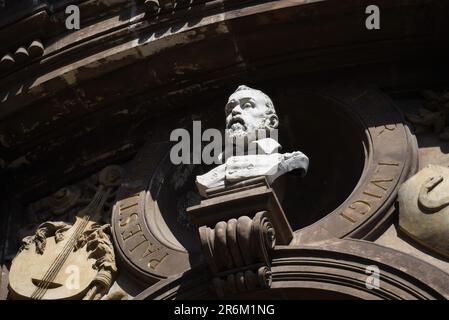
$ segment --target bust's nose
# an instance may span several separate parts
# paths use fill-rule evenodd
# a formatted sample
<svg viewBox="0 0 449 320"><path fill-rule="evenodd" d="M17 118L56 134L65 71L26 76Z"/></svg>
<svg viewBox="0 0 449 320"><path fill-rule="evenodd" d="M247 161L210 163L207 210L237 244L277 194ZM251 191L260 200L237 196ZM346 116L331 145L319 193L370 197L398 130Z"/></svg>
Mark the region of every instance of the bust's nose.
<svg viewBox="0 0 449 320"><path fill-rule="evenodd" d="M232 116L241 115L242 111L241 107L239 106L241 105L236 105L232 110Z"/></svg>

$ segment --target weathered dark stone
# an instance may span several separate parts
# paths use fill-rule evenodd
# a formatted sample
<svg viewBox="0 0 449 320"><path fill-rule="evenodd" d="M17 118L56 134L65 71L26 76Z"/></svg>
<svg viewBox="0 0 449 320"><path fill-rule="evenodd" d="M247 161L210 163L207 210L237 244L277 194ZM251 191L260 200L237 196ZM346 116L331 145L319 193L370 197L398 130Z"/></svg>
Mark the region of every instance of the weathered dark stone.
<svg viewBox="0 0 449 320"><path fill-rule="evenodd" d="M28 50L30 57L34 58L42 56L44 52L44 47L40 40L35 40L29 45Z"/></svg>
<svg viewBox="0 0 449 320"><path fill-rule="evenodd" d="M438 268L426 263L422 264L421 260L404 253L364 241L354 240L333 240L310 246L286 247L279 247L275 249L272 271L272 281L270 289L251 292L232 296L231 299L333 299L363 299L376 300L383 299L406 300L424 300L449 299L449 291L446 284L449 279L449 275ZM206 276L201 275L201 268L191 273L162 281L157 286L151 287L140 294L136 299L210 299L209 283ZM376 289L367 289L366 282L368 275L365 269L371 265L378 266L380 271L380 287Z"/></svg>
<svg viewBox="0 0 449 320"><path fill-rule="evenodd" d="M250 298L277 298L448 299L449 264L444 258L422 246L397 227L396 197L399 186L424 163L447 164L448 143L411 131L397 106L407 113L414 108L417 93L429 88L439 92L448 87L449 2L436 0L378 1L381 12L381 30L367 30L364 25L366 14L358 1L240 1L232 0L196 1L92 0L78 1L82 17L81 30L67 31L65 7L72 1L8 1L0 14L0 224L0 300L8 297L7 276L12 257L17 253L19 236L30 231L27 225L34 214L32 203L43 201L65 185L77 184L107 165L120 163L127 172L110 219L119 268L114 290L105 298L126 297L139 299ZM262 89L272 97L284 125L280 138L285 150L303 150L311 159L311 169L303 180L288 174L272 186L277 198L276 209L285 214L281 222L272 219L278 245L268 251L269 243L253 241L256 214L267 210L266 206L245 208L247 199L267 200L273 192L260 189L245 200L240 196L221 208L218 202L210 206L220 211L205 210L202 218L191 224L185 208L201 204L192 178L211 168L199 165L173 166L168 159L170 131L179 127L190 129L193 120L201 120L203 128L221 128L222 100L241 82ZM216 269L211 271L198 238L197 226L206 231ZM376 265L381 271L381 287L370 291L366 286L367 268ZM56 209L72 205L77 193L68 192L53 203ZM235 190L209 190L210 200L231 198ZM433 110L434 106L419 102L415 107ZM439 128L446 116L430 124ZM254 188L241 185L240 195ZM256 232L263 239L270 232ZM215 253L230 248L221 256Z"/></svg>

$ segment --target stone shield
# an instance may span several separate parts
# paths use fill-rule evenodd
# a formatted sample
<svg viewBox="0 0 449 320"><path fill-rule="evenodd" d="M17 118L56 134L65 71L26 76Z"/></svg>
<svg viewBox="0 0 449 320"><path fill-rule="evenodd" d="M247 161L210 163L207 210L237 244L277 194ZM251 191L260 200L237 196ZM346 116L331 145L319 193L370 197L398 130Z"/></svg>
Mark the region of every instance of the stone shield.
<svg viewBox="0 0 449 320"><path fill-rule="evenodd" d="M429 165L405 182L400 188L398 197L399 205L399 225L402 231L427 248L443 255L449 258L449 168L433 165Z"/></svg>

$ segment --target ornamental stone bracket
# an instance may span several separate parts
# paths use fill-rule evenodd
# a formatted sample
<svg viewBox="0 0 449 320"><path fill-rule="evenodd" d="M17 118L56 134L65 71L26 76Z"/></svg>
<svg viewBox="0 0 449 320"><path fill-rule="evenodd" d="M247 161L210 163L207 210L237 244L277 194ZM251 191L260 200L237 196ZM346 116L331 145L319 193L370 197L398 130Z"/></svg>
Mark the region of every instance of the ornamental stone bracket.
<svg viewBox="0 0 449 320"><path fill-rule="evenodd" d="M207 198L198 205L188 208L187 213L193 225L197 228L203 254L206 258L212 278L212 288L218 297L224 297L228 295L262 289L271 288L271 254L276 243L288 245L293 238L293 232L280 205L276 195L264 177L260 177L243 181L231 186L211 189L206 190Z"/></svg>

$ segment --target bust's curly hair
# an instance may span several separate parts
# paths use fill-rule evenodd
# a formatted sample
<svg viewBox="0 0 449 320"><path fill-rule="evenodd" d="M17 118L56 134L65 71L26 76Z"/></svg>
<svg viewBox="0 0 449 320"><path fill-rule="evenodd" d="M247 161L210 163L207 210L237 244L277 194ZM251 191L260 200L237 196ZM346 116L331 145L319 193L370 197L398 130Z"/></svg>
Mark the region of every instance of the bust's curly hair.
<svg viewBox="0 0 449 320"><path fill-rule="evenodd" d="M244 90L252 91L256 91L263 95L266 101L266 105L268 109L266 112L267 115L272 114L276 114L276 109L275 111L274 105L270 97L260 90L251 88L245 85L240 85L235 91L234 93L241 91L246 91Z"/></svg>

